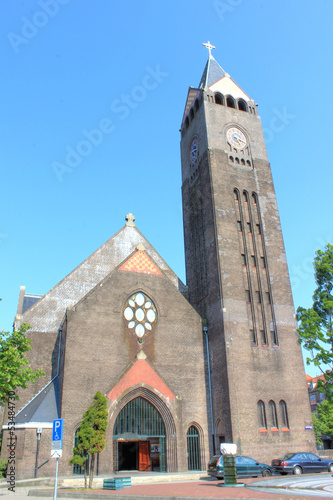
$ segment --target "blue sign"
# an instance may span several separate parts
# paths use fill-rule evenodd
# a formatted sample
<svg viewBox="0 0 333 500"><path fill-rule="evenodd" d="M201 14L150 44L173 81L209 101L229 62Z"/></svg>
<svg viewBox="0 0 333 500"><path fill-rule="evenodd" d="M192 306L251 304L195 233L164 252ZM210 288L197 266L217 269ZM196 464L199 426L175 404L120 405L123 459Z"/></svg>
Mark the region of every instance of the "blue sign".
<svg viewBox="0 0 333 500"><path fill-rule="evenodd" d="M58 445L59 449L62 449L63 431L63 419L61 418L62 419L57 419L53 420L53 424L52 441L52 445Z"/></svg>

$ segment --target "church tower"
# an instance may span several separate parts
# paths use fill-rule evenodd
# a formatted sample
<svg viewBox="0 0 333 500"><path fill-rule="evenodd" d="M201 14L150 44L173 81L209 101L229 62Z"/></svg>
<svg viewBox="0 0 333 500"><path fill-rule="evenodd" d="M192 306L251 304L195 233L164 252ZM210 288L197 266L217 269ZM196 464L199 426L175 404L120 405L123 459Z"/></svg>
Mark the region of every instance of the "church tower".
<svg viewBox="0 0 333 500"><path fill-rule="evenodd" d="M301 351L297 336L293 301L274 187L261 122L255 101L244 92L220 66L211 54L212 47L208 41L209 57L198 88L189 88L181 129L182 186L186 271L189 299L204 320L209 349L209 362L207 366L207 386L211 383L212 435L211 450L217 452L220 442L235 442L239 453L267 461L289 450L315 450L315 443Z"/></svg>

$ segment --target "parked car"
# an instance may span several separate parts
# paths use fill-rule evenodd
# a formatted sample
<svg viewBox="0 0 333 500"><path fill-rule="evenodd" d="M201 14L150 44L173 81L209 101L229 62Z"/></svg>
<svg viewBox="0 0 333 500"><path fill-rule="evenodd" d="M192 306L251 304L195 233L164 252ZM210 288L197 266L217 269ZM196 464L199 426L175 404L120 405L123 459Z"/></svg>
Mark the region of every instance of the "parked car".
<svg viewBox="0 0 333 500"><path fill-rule="evenodd" d="M303 452L305 453L289 453L283 456L279 459L272 459L272 465L277 473L284 474L290 473L297 474L307 473L324 472L333 472L333 460L329 460L323 459L311 453Z"/></svg>
<svg viewBox="0 0 333 500"><path fill-rule="evenodd" d="M236 462L236 470L237 476L248 476L253 477L262 476L266 477L271 476L275 469L269 465L257 462L257 461L249 457L245 456L235 456ZM212 477L219 479L224 479L223 460L223 455L216 455L211 458L208 464L207 474Z"/></svg>

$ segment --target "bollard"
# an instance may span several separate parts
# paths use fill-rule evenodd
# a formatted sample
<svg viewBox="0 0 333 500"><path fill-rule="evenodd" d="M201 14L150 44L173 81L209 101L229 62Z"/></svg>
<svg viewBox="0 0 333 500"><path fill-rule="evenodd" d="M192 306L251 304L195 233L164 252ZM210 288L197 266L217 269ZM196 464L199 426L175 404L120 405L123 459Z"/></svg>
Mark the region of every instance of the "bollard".
<svg viewBox="0 0 333 500"><path fill-rule="evenodd" d="M223 454L223 462L224 480L224 484L219 484L219 486L224 487L240 487L244 486L244 483L237 483L236 461L236 457L233 455L229 454L225 454L224 456Z"/></svg>

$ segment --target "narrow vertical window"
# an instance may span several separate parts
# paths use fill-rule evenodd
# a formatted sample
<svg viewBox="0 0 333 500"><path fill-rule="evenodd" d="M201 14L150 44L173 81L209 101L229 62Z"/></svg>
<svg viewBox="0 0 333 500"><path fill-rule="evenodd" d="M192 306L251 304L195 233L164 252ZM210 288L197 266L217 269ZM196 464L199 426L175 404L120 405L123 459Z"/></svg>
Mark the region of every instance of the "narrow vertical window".
<svg viewBox="0 0 333 500"><path fill-rule="evenodd" d="M252 229L251 224L249 221L247 224L247 228L248 234L252 235L250 234L252 234Z"/></svg>
<svg viewBox="0 0 333 500"><path fill-rule="evenodd" d="M284 400L281 400L279 404L280 408L280 414L281 418L282 426L284 429L289 429L289 421L288 417L287 406Z"/></svg>
<svg viewBox="0 0 333 500"><path fill-rule="evenodd" d="M248 303L251 303L251 297L250 292L249 290L245 290L245 294L246 300Z"/></svg>
<svg viewBox="0 0 333 500"><path fill-rule="evenodd" d="M250 329L250 336L251 346L257 346L256 337L254 329Z"/></svg>
<svg viewBox="0 0 333 500"><path fill-rule="evenodd" d="M266 419L265 406L263 402L264 401L259 400L257 404L258 420L260 430L263 432L267 431L267 424Z"/></svg>
<svg viewBox="0 0 333 500"><path fill-rule="evenodd" d="M241 254L241 258L242 266L245 267L246 265L246 258L245 254Z"/></svg>
<svg viewBox="0 0 333 500"><path fill-rule="evenodd" d="M242 232L242 225L241 221L237 221L237 226L239 234L240 233Z"/></svg>
<svg viewBox="0 0 333 500"><path fill-rule="evenodd" d="M267 341L266 334L265 330L260 330L260 334L261 342L262 346L267 346Z"/></svg>
<svg viewBox="0 0 333 500"><path fill-rule="evenodd" d="M276 406L274 402L275 401L270 400L269 402L269 406L270 420L271 428L278 428L278 423L276 410Z"/></svg>
<svg viewBox="0 0 333 500"><path fill-rule="evenodd" d="M187 436L187 440L188 462L188 470L201 470L200 449L200 439L198 429L193 425L188 429Z"/></svg>
<svg viewBox="0 0 333 500"><path fill-rule="evenodd" d="M271 329L270 334L271 332L271 337L272 345L276 347L277 345L278 347L278 342L276 330L275 329Z"/></svg>

